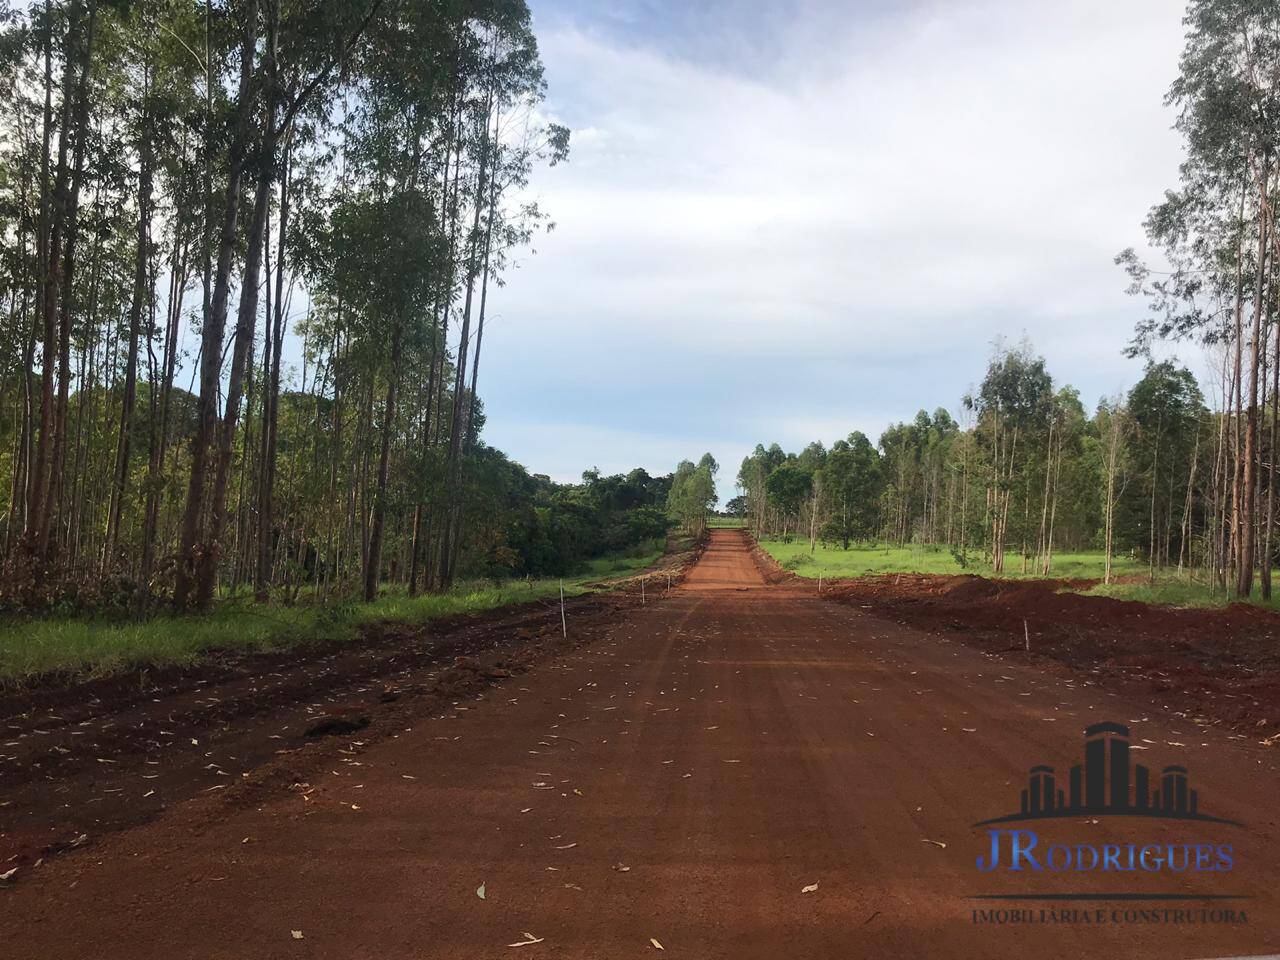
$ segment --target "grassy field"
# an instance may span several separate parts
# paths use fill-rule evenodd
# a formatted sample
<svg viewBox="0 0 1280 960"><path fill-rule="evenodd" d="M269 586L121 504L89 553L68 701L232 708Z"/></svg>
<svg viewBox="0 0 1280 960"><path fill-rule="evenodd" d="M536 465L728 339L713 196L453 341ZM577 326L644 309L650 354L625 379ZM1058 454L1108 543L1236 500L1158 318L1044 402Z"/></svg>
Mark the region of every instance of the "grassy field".
<svg viewBox="0 0 1280 960"><path fill-rule="evenodd" d="M710 529L744 529L746 525L744 518L726 517L711 517L707 524Z"/></svg>
<svg viewBox="0 0 1280 960"><path fill-rule="evenodd" d="M388 591L371 603L264 605L245 600L225 600L206 616L181 618L166 616L127 622L91 618L30 620L0 625L0 683L13 683L41 675L60 673L99 676L143 666L188 665L213 651L266 652L317 644L349 642L357 638L362 628L379 622L420 623L457 614L480 612L559 595L560 579L464 583L447 592L409 597L404 590ZM663 553L657 542L626 553L593 560L584 570L564 580L566 597L591 592L597 582L623 578L655 563Z"/></svg>
<svg viewBox="0 0 1280 960"><path fill-rule="evenodd" d="M992 573L979 557L971 557L968 567L963 567L946 547L930 545L912 545L901 547L885 544L853 544L849 550L819 544L814 554L810 556L808 540L797 540L787 543L777 540L764 540L760 545L785 568L805 578L826 578L854 577L872 574L899 573L957 574L972 573L988 576ZM1099 552L1055 553L1050 576L1057 578L1102 578L1104 555ZM1145 564L1126 557L1118 557L1113 559L1113 571L1118 576L1147 572ZM1006 558L1006 577L1023 577L1020 557Z"/></svg>
<svg viewBox="0 0 1280 960"><path fill-rule="evenodd" d="M849 551L820 545L811 557L807 540L792 541L764 540L760 545L786 569L806 578L849 578L867 575L902 573L953 574L970 573L992 577L990 569L978 558L963 569L946 547L917 545L900 547L884 544L851 546ZM1081 593L1170 606L1201 607L1220 607L1235 601L1234 597L1203 582L1172 574L1157 577L1154 583L1145 581L1149 570L1146 562L1128 557L1115 557L1113 561L1113 575L1126 579L1145 578L1140 582L1115 583L1084 589ZM1101 551L1056 553L1049 577L1057 579L1102 579L1104 558ZM1022 574L1020 558L1009 557L1004 577L1017 579L1037 577L1034 573ZM1264 602L1256 594L1249 602L1271 609L1280 609L1280 596Z"/></svg>
<svg viewBox="0 0 1280 960"><path fill-rule="evenodd" d="M1100 585L1082 592L1087 594L1178 607L1223 607L1238 601L1230 592L1216 589L1206 583L1171 577L1158 580L1154 583L1135 583ZM1274 595L1270 600L1263 600L1258 594L1258 588L1255 582L1255 594L1246 603L1272 610L1280 610L1280 596ZM1280 571L1273 571L1274 579Z"/></svg>

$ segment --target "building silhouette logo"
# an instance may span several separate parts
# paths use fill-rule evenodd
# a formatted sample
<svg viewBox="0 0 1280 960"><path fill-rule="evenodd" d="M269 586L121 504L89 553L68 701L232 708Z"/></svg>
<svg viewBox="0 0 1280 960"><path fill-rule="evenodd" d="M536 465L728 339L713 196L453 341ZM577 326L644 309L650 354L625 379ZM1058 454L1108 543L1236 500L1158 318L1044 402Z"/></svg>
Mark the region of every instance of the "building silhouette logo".
<svg viewBox="0 0 1280 960"><path fill-rule="evenodd" d="M1101 722L1085 728L1084 763L1071 766L1065 780L1057 776L1053 767L1041 764L1031 767L1027 787L1021 791L1019 811L976 823L974 827L1001 823L1091 815L1130 816L1210 822L1242 826L1239 822L1202 813L1198 791L1190 787L1187 769L1180 765L1166 765L1157 777L1143 764L1130 764L1129 727L1113 722Z"/></svg>

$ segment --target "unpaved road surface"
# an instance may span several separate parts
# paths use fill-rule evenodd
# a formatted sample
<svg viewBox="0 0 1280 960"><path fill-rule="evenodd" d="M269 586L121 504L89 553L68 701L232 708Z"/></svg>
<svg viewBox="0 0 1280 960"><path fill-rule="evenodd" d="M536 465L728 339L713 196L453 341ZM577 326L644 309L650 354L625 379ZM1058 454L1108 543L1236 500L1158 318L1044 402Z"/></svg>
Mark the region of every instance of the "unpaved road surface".
<svg viewBox="0 0 1280 960"><path fill-rule="evenodd" d="M723 531L673 594L627 612L599 639L430 713L400 712L394 735L338 738L302 784L265 782L262 789L175 806L154 823L117 833L54 860L0 890L0 956L18 958L605 958L628 957L753 958L970 957L1216 957L1280 952L1280 837L1274 752L1229 729L1208 727L1091 685L1057 665L1023 666L820 597L805 585L766 586L738 533ZM1185 765L1202 810L1245 826L1119 817L1060 819L1037 827L1047 843L1232 843L1234 870L1214 873L981 873L974 863L990 846L977 822L1015 810L1030 767L1043 762L1063 772L1082 755L1084 726L1106 719L1129 725L1143 763ZM970 898L1082 892L1246 897L1228 901L995 901ZM976 922L979 909L989 918L1025 910L1023 922ZM1236 911L1236 922L1213 922L1201 912L1210 909Z"/></svg>

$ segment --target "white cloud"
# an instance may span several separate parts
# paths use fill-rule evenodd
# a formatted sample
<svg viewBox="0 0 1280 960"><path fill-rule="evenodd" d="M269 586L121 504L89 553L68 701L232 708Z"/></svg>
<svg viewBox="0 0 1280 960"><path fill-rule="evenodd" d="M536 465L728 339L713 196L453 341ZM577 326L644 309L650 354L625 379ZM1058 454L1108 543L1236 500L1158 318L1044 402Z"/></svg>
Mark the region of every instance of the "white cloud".
<svg viewBox="0 0 1280 960"><path fill-rule="evenodd" d="M570 163L538 175L532 190L559 225L494 300L499 320L485 346L490 440L533 468L569 478L604 458L562 442L544 449L544 430L577 430L601 447L613 436L625 455L638 428L654 440L632 449L657 471L711 446L732 476L743 446L776 439L796 449L822 424L827 442L857 426L871 433L921 407L955 406L966 387L981 376L993 337L1029 335L1058 379L1081 386L1087 403L1137 377L1138 367L1118 354L1143 307L1123 294L1124 279L1110 257L1139 240L1145 211L1175 179L1180 147L1162 100L1181 50L1181 4L1172 0L1076 0L1055 4L951 0L862 21L815 4L777 45L788 53L766 69L710 67L565 21L539 29L554 114L576 128Z"/></svg>

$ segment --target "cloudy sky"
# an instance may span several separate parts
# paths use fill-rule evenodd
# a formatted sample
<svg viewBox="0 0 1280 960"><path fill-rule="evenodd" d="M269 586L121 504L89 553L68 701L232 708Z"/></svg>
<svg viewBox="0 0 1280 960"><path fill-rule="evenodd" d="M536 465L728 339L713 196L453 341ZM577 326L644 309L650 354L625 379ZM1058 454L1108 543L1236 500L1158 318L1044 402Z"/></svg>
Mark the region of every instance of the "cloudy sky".
<svg viewBox="0 0 1280 960"><path fill-rule="evenodd" d="M494 297L480 382L489 418L486 439L534 471L573 481L589 466L613 473L639 465L660 474L708 449L722 463L721 495L730 495L740 459L762 440L796 450L814 438L829 443L857 428L871 436L922 408L950 408L982 374L996 338L1029 338L1058 380L1078 386L1087 406L1135 381L1141 365L1120 355L1143 305L1124 294L1125 279L1111 259L1123 247L1141 244L1143 214L1175 180L1181 151L1163 95L1175 73L1181 38L1182 0L698 0L531 0L549 84L548 111L574 130L570 163L538 174L531 190L558 224Z"/></svg>

